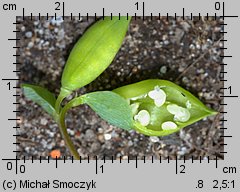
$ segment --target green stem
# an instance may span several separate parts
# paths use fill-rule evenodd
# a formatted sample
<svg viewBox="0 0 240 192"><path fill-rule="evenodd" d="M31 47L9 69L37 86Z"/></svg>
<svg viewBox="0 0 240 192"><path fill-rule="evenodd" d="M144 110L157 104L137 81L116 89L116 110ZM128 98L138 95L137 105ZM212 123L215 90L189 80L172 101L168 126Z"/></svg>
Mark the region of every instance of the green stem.
<svg viewBox="0 0 240 192"><path fill-rule="evenodd" d="M60 114L61 108L61 104L64 99L73 92L66 89L62 88L61 87L60 93L56 101L55 105L55 109L57 114Z"/></svg>
<svg viewBox="0 0 240 192"><path fill-rule="evenodd" d="M79 160L80 158L78 153L74 146L73 142L72 141L67 132L66 126L65 123L65 116L68 110L73 107L77 106L83 103L82 98L80 97L74 99L65 105L65 106L61 111L60 115L57 121L59 125L60 131L64 140L74 159Z"/></svg>

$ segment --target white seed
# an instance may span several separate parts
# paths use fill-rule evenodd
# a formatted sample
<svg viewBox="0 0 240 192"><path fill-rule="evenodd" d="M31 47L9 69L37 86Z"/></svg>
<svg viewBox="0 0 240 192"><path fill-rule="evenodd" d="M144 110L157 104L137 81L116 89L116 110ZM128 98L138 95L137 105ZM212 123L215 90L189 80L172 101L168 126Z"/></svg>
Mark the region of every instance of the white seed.
<svg viewBox="0 0 240 192"><path fill-rule="evenodd" d="M161 107L165 102L165 100L160 99L156 99L155 98L154 103L157 107Z"/></svg>
<svg viewBox="0 0 240 192"><path fill-rule="evenodd" d="M186 102L186 106L189 110L191 108L191 104L189 100Z"/></svg>
<svg viewBox="0 0 240 192"><path fill-rule="evenodd" d="M167 122L162 123L162 129L165 130L172 130L177 128L177 126L174 122L170 121L165 121Z"/></svg>
<svg viewBox="0 0 240 192"><path fill-rule="evenodd" d="M159 89L161 88L157 86L153 89L155 90L150 91L148 94L149 97L154 100L154 104L158 107L162 106L165 102L166 100L166 93L161 89Z"/></svg>
<svg viewBox="0 0 240 192"><path fill-rule="evenodd" d="M188 109L181 107L175 104L171 104L167 106L167 108L168 112L174 115L174 120L176 121L185 122L189 120L190 116L190 111L189 113Z"/></svg>
<svg viewBox="0 0 240 192"><path fill-rule="evenodd" d="M137 112L139 107L139 103L134 103L130 105L132 112L133 115L136 115Z"/></svg>
<svg viewBox="0 0 240 192"><path fill-rule="evenodd" d="M134 120L139 121L139 122L142 126L146 126L149 125L150 121L150 113L149 115L148 111L144 110L140 110L138 114L134 116Z"/></svg>

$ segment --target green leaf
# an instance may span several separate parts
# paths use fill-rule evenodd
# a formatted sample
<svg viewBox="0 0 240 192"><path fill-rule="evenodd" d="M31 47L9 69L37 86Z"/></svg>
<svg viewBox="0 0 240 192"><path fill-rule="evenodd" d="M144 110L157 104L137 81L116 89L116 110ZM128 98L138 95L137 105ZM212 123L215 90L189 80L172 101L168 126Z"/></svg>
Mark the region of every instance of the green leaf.
<svg viewBox="0 0 240 192"><path fill-rule="evenodd" d="M130 17L127 21L127 17L121 17L119 21L119 17L112 17L104 17L104 20L97 21L94 25L89 28L75 45L71 52L64 69L61 81L62 85L62 88L71 91L75 90L84 86L88 84L98 77L110 64L114 58L120 48L128 28Z"/></svg>
<svg viewBox="0 0 240 192"><path fill-rule="evenodd" d="M54 105L55 105L56 100L54 94L53 94L46 89L39 86L27 84L22 84L23 92L24 90L24 95L29 99L35 102L41 106L44 110L54 117L55 113Z"/></svg>
<svg viewBox="0 0 240 192"><path fill-rule="evenodd" d="M89 93L87 94L82 96L83 102L89 105L99 116L113 125L123 129L129 130L133 128L133 122L131 109L129 105L126 100L117 94L113 92L109 91L101 91L97 92Z"/></svg>
<svg viewBox="0 0 240 192"><path fill-rule="evenodd" d="M137 112L135 108L136 115L134 117L135 121L134 122L135 129L141 133L151 136L164 136L178 131L183 128L200 120L208 116L217 114L217 112L207 107L198 99L188 91L173 83L169 81L163 80L154 79L150 79L133 84L121 87L113 91L121 96L127 100L132 105L138 105ZM143 114L150 119L139 119L139 114Z"/></svg>

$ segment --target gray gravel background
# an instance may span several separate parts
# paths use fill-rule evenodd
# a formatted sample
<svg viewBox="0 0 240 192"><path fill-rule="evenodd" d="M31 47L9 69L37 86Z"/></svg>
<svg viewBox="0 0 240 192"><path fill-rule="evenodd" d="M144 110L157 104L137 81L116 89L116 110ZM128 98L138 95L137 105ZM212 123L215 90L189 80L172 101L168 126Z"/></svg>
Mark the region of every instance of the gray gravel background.
<svg viewBox="0 0 240 192"><path fill-rule="evenodd" d="M219 104L224 102L219 94L223 83L220 79L220 75L222 59L221 57L223 44L219 40L223 38L220 32L223 30L220 24L223 20L210 17L208 19L195 17L193 21L188 18L183 19L178 16L176 21L173 17L161 17L159 21L155 18L145 17L144 22L140 18L132 19L129 30L119 53L108 69L92 83L77 92L81 94L97 90L111 90L120 86L151 78L156 78L170 80L180 85L191 92L207 105L215 110L222 111ZM128 132L110 125L98 117L87 105L73 109L67 116L68 131L78 151L82 158L93 158L96 154L101 160L104 155L106 159L117 159L138 156L139 159L148 159L152 158L159 159L160 154L164 158L176 159L191 158L197 159L200 155L203 159L209 156L212 160L217 154L218 158L224 158L220 151L224 151L221 145L224 141L220 136L223 132L219 129L221 125L221 114L207 118L183 129L178 133L163 137L150 137L139 134L134 131ZM87 28L95 21L93 17L79 19L74 17L72 21L66 17L64 21L60 18L55 19L51 18L47 21L43 18L39 21L37 17L32 20L27 16L23 22L21 16L16 19L22 23L16 27L21 31L18 35L21 39L17 45L22 47L18 52L21 56L18 61L22 63L19 76L22 83L37 84L47 88L54 93L59 93L61 74L68 56L73 46ZM37 105L22 96L19 100L20 120L20 125L18 142L20 142L19 151L19 158L34 158L39 159L42 155L42 159L46 158L52 150L57 149L61 151L62 156L70 157L70 153L66 147L55 122Z"/></svg>

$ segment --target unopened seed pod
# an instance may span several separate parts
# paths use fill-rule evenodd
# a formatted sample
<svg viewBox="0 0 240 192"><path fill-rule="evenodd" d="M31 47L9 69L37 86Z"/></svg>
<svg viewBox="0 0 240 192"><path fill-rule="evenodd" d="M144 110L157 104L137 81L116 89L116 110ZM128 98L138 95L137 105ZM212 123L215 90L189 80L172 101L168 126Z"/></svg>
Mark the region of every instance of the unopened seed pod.
<svg viewBox="0 0 240 192"><path fill-rule="evenodd" d="M68 59L65 67L63 73L61 81L62 85L62 90L72 91L82 87L88 84L98 77L110 64L119 50L124 38L127 31L130 20L125 17L111 17L104 17L104 20L102 19L91 26L78 41L72 50Z"/></svg>
<svg viewBox="0 0 240 192"><path fill-rule="evenodd" d="M207 107L198 99L188 91L173 83L169 81L163 80L153 79L139 82L134 84L128 85L118 88L113 91L121 96L126 99L129 104L132 108L132 114L134 122L134 127L137 131L146 135L153 136L163 136L168 135L177 131L195 122L200 120L205 117L216 114L215 111Z"/></svg>

